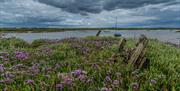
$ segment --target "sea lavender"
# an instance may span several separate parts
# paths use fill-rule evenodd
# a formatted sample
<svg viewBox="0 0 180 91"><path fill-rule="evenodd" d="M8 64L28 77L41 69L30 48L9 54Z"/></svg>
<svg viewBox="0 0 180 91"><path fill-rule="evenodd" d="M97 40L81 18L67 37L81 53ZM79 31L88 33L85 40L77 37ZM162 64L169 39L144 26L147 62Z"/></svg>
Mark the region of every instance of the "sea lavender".
<svg viewBox="0 0 180 91"><path fill-rule="evenodd" d="M28 53L20 51L16 51L15 53L15 57L19 60L24 60L28 59Z"/></svg>
<svg viewBox="0 0 180 91"><path fill-rule="evenodd" d="M79 75L78 79L83 82L86 82L87 78L87 76L85 75Z"/></svg>
<svg viewBox="0 0 180 91"><path fill-rule="evenodd" d="M4 52L0 53L0 59L4 60L5 61L9 60L9 54Z"/></svg>
<svg viewBox="0 0 180 91"><path fill-rule="evenodd" d="M108 76L106 76L105 81L110 82L112 82L111 78Z"/></svg>
<svg viewBox="0 0 180 91"><path fill-rule="evenodd" d="M112 84L113 87L117 87L119 85L119 81L118 80L114 80Z"/></svg>
<svg viewBox="0 0 180 91"><path fill-rule="evenodd" d="M5 68L2 63L1 65L0 63L0 72L4 72Z"/></svg>
<svg viewBox="0 0 180 91"><path fill-rule="evenodd" d="M52 55L53 51L53 50L47 47L40 49L40 52L44 55Z"/></svg>
<svg viewBox="0 0 180 91"><path fill-rule="evenodd" d="M0 75L6 78L10 78L10 79L15 77L15 75L10 73L7 73Z"/></svg>
<svg viewBox="0 0 180 91"><path fill-rule="evenodd" d="M101 87L101 91L112 91L112 88L103 87L102 89Z"/></svg>
<svg viewBox="0 0 180 91"><path fill-rule="evenodd" d="M132 83L131 85L133 89L137 90L138 88L139 90L139 84L137 83Z"/></svg>
<svg viewBox="0 0 180 91"><path fill-rule="evenodd" d="M59 83L60 84L56 84L56 88L59 90L62 90L64 88L63 84Z"/></svg>
<svg viewBox="0 0 180 91"><path fill-rule="evenodd" d="M151 84L155 85L157 82L155 79L152 79L150 80Z"/></svg>
<svg viewBox="0 0 180 91"><path fill-rule="evenodd" d="M88 73L80 69L76 70L71 73L76 76L79 76L83 74L87 74Z"/></svg>
<svg viewBox="0 0 180 91"><path fill-rule="evenodd" d="M9 84L10 84L14 81L12 80L13 79L7 78L3 80L0 80L0 83Z"/></svg>
<svg viewBox="0 0 180 91"><path fill-rule="evenodd" d="M45 67L44 69L46 74L51 73L49 72L53 72L54 69L51 67Z"/></svg>
<svg viewBox="0 0 180 91"><path fill-rule="evenodd" d="M34 75L35 75L39 74L40 70L39 68L39 64L34 64L33 66L29 68L30 72Z"/></svg>
<svg viewBox="0 0 180 91"><path fill-rule="evenodd" d="M68 85L72 85L73 81L73 79L69 77L66 77L64 80L64 84Z"/></svg>
<svg viewBox="0 0 180 91"><path fill-rule="evenodd" d="M25 84L32 85L34 84L34 80L29 79L25 81L27 83Z"/></svg>
<svg viewBox="0 0 180 91"><path fill-rule="evenodd" d="M80 69L74 71L71 73L77 76L81 75L82 74L82 70Z"/></svg>
<svg viewBox="0 0 180 91"><path fill-rule="evenodd" d="M22 64L18 64L13 66L9 69L14 70L20 70L21 68L25 68L27 67Z"/></svg>

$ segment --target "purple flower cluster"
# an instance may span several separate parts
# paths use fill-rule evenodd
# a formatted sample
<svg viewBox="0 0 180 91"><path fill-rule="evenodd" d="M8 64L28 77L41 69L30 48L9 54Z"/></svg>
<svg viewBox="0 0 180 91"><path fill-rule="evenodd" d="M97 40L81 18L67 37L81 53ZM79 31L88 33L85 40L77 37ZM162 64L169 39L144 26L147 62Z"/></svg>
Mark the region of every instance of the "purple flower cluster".
<svg viewBox="0 0 180 91"><path fill-rule="evenodd" d="M10 84L14 81L12 79L8 78L7 78L3 80L0 80L0 83L6 84Z"/></svg>
<svg viewBox="0 0 180 91"><path fill-rule="evenodd" d="M106 76L105 81L108 82L112 82L111 78L109 77L111 76Z"/></svg>
<svg viewBox="0 0 180 91"><path fill-rule="evenodd" d="M3 77L11 79L15 77L15 75L10 73L7 73L0 75L3 76Z"/></svg>
<svg viewBox="0 0 180 91"><path fill-rule="evenodd" d="M85 55L87 55L95 49L100 49L104 46L113 46L111 45L116 44L119 42L116 40L105 40L101 39L95 40L91 40L76 38L68 38L70 39L65 39L61 41L71 43L71 48L76 49L80 52Z"/></svg>
<svg viewBox="0 0 180 91"><path fill-rule="evenodd" d="M103 87L102 89L101 87L101 91L112 91L112 88Z"/></svg>
<svg viewBox="0 0 180 91"><path fill-rule="evenodd" d="M56 88L59 90L62 90L64 88L63 84L59 83L60 84L56 84Z"/></svg>
<svg viewBox="0 0 180 91"><path fill-rule="evenodd" d="M42 48L39 50L42 55L52 55L53 51L53 50L47 47L43 48Z"/></svg>
<svg viewBox="0 0 180 91"><path fill-rule="evenodd" d="M28 55L29 57L28 53L20 51L16 51L15 53L15 57L19 60L24 60L28 59Z"/></svg>
<svg viewBox="0 0 180 91"><path fill-rule="evenodd" d="M67 85L72 85L73 83L73 79L70 77L65 77L64 82L63 83Z"/></svg>
<svg viewBox="0 0 180 91"><path fill-rule="evenodd" d="M39 64L34 64L33 66L29 68L29 70L32 75L36 75L39 74L40 70L39 68Z"/></svg>
<svg viewBox="0 0 180 91"><path fill-rule="evenodd" d="M0 72L4 72L5 68L2 63L1 65L0 63Z"/></svg>
<svg viewBox="0 0 180 91"><path fill-rule="evenodd" d="M17 64L13 66L10 68L10 69L14 71L17 70L23 69L27 67L22 64Z"/></svg>
<svg viewBox="0 0 180 91"><path fill-rule="evenodd" d="M85 73L85 72L80 69L76 70L71 73L76 76L78 76Z"/></svg>
<svg viewBox="0 0 180 91"><path fill-rule="evenodd" d="M74 71L72 72L71 72L74 76L78 78L78 80L82 81L83 82L87 82L88 78L86 74L88 73L80 69L79 69ZM90 79L89 78L89 80L90 80Z"/></svg>
<svg viewBox="0 0 180 91"><path fill-rule="evenodd" d="M4 60L5 61L9 60L9 54L4 52L0 53L0 59Z"/></svg>
<svg viewBox="0 0 180 91"><path fill-rule="evenodd" d="M114 80L112 84L113 87L118 87L118 86L120 82L118 80Z"/></svg>
<svg viewBox="0 0 180 91"><path fill-rule="evenodd" d="M132 83L131 85L133 89L137 90L138 88L139 90L139 84L137 83Z"/></svg>
<svg viewBox="0 0 180 91"><path fill-rule="evenodd" d="M27 83L25 84L32 85L34 84L34 80L29 79L29 80L24 81Z"/></svg>

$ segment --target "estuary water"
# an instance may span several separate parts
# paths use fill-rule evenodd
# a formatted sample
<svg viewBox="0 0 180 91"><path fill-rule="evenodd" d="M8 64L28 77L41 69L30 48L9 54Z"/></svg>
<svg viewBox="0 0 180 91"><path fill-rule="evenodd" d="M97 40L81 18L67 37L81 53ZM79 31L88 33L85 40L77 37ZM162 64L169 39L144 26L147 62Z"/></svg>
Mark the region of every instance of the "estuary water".
<svg viewBox="0 0 180 91"><path fill-rule="evenodd" d="M102 36L114 36L115 33L121 34L123 36L121 37L130 38L138 38L143 34L149 38L153 39L157 39L163 42L169 42L175 44L179 44L180 40L180 33L176 32L176 30L148 30L150 31L144 30L104 30L106 31L101 31L103 32L99 35ZM28 42L31 42L38 39L61 39L73 37L80 37L95 36L98 31L94 30L88 30L84 31L84 30L79 31L75 30L77 31L71 31L55 32L39 33L8 33L4 34L7 35L4 37L16 37L24 40Z"/></svg>

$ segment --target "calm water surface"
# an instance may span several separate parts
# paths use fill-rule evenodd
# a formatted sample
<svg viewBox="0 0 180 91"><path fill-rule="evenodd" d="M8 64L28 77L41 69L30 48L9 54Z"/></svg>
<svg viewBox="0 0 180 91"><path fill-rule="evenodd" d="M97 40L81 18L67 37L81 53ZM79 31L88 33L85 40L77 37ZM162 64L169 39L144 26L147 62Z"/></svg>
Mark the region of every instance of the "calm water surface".
<svg viewBox="0 0 180 91"><path fill-rule="evenodd" d="M116 33L121 33L123 37L128 38L137 38L141 35L143 34L147 36L148 38L157 39L164 42L169 42L173 43L178 44L180 40L180 33L175 32L175 30L152 30L148 31L144 30L111 30L107 31L103 31L101 34L101 36L112 36ZM92 36L97 35L95 34L99 31L91 30L93 31L90 30L86 31L72 31L56 32L40 33L8 33L7 32L6 37L16 37L22 39L26 41L31 42L38 39L61 39L73 37L81 37Z"/></svg>

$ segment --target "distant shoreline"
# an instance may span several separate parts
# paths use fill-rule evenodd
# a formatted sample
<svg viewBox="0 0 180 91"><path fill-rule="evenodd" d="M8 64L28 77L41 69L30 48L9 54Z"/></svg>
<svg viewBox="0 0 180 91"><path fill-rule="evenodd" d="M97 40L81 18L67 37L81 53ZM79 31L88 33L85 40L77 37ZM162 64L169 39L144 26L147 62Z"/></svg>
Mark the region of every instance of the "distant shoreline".
<svg viewBox="0 0 180 91"><path fill-rule="evenodd" d="M153 30L177 30L178 33L180 30L180 28L0 28L0 33L5 32L5 33L8 32L13 32L26 33L31 32L35 33L48 32L61 32L65 31L80 30L85 30L83 31L90 30L148 30L146 31Z"/></svg>

